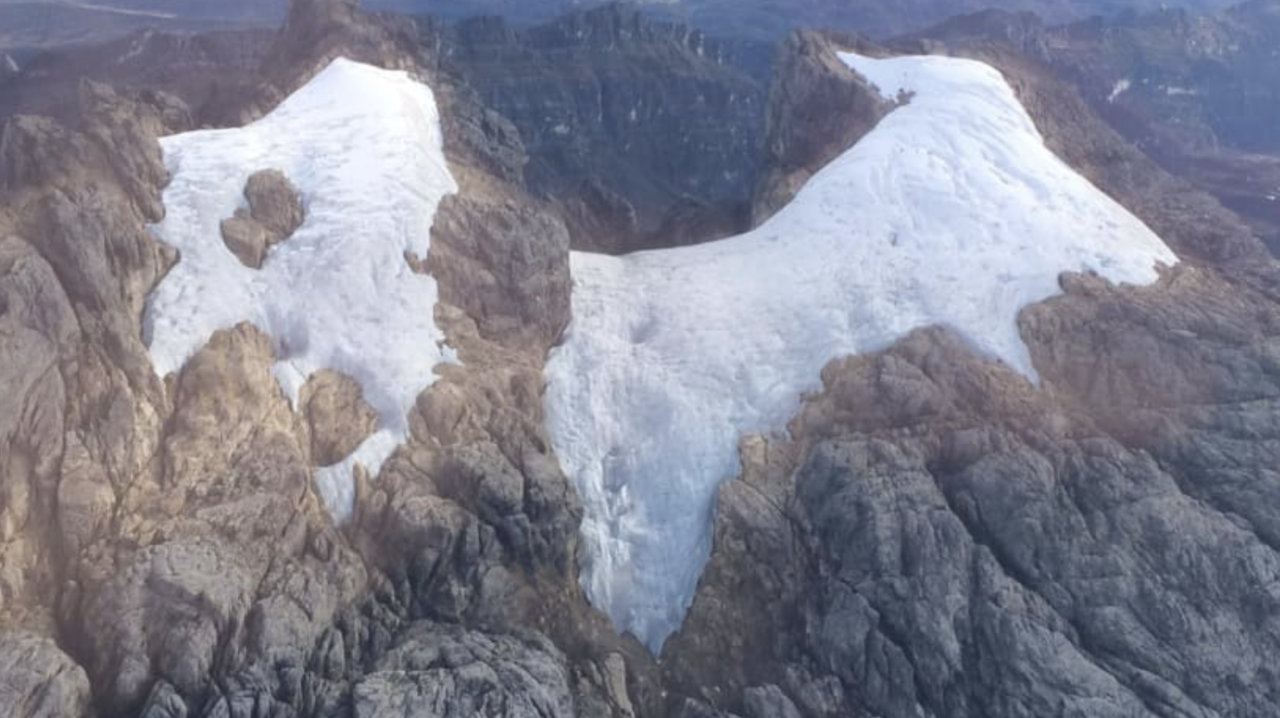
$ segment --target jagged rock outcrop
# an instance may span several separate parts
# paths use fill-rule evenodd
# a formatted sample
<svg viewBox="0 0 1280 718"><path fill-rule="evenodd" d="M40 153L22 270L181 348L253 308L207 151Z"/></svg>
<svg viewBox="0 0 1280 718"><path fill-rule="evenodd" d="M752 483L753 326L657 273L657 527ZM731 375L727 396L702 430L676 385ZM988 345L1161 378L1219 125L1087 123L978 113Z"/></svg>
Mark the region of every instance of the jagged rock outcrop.
<svg viewBox="0 0 1280 718"><path fill-rule="evenodd" d="M1235 301L1260 300L1253 291L1189 268L1151 290L1119 290L1096 283L1029 311L1022 321L1047 389L1036 389L1001 368L982 363L941 331L920 332L883 355L835 362L824 372L825 392L811 401L792 425L794 441L775 447L748 443L745 479L723 490L715 553L685 630L667 649L670 680L683 681L691 655L730 656L690 693L730 708L745 705L744 688L786 676L781 688L804 715L1042 715L1066 705L1087 715L1267 715L1274 707L1267 656L1279 637L1255 618L1278 599L1268 587L1279 567L1266 511L1254 509L1245 527L1234 517L1275 490L1268 474L1223 473L1227 445L1238 451L1240 424L1255 416L1251 431L1269 431L1252 398L1233 406L1230 385L1250 394L1273 382L1247 370L1251 360L1233 361L1233 371L1197 377L1150 376L1152 352L1170 352L1172 366L1216 365L1204 354L1177 360L1185 345L1177 333L1215 318L1232 327L1230 339L1208 340L1228 356L1254 356L1275 341L1273 318L1230 319ZM1214 392L1222 409L1185 409L1202 390ZM1119 327L1148 312L1139 325L1165 327L1136 337ZM720 620L727 613L766 621L739 623L736 635ZM1268 317L1276 312L1274 300L1261 300ZM1190 671L1178 656L1197 656ZM1098 326L1099 313L1118 317Z"/></svg>
<svg viewBox="0 0 1280 718"><path fill-rule="evenodd" d="M61 289L50 265L22 240L10 236L0 240L0 350L6 358L0 370L8 408L0 422L0 552L0 615L13 612L21 616L52 590L56 580L48 557L55 540L47 522L55 511L58 489L57 457L63 453L63 428L66 385L58 371L60 347L73 340L78 332L70 303Z"/></svg>
<svg viewBox="0 0 1280 718"><path fill-rule="evenodd" d="M83 670L50 640L32 635L0 633L0 712L13 718L56 718L89 714L91 698L89 682Z"/></svg>
<svg viewBox="0 0 1280 718"><path fill-rule="evenodd" d="M244 191L244 195L249 205L250 216L274 235L286 239L303 223L304 211L298 191L283 173L277 170L262 170L253 174L248 178Z"/></svg>
<svg viewBox="0 0 1280 718"><path fill-rule="evenodd" d="M440 282L442 301L462 309L476 320L482 335L502 337L528 347L546 347L557 341L569 318L570 280L568 268L569 235L562 221L523 198L486 198L482 192L462 192L444 199L434 225L430 268Z"/></svg>
<svg viewBox="0 0 1280 718"><path fill-rule="evenodd" d="M395 645L354 689L354 715L363 718L408 718L427 714L455 718L478 715L497 716L505 718L572 718L576 713L563 658L549 641L535 634L524 636L486 636L455 627L418 623L408 628Z"/></svg>
<svg viewBox="0 0 1280 718"><path fill-rule="evenodd" d="M360 384L348 376L329 370L323 370L313 375L302 387L299 399L299 409L307 423L312 461L315 466L330 466L347 457L376 430L378 418L376 411L365 400Z"/></svg>
<svg viewBox="0 0 1280 718"><path fill-rule="evenodd" d="M791 36L779 51L775 71L780 81L773 82L768 99L763 169L754 191L751 219L753 225L760 224L788 202L811 176L866 135L894 106L863 80L852 74L835 54L841 48L856 49L869 44L851 36L833 37L815 32L802 31Z"/></svg>
<svg viewBox="0 0 1280 718"><path fill-rule="evenodd" d="M283 173L277 170L261 170L249 176L243 193L249 209L238 209L234 216L221 222L220 230L226 246L247 267L260 269L267 250L272 246L288 239L303 223L304 211L298 191Z"/></svg>

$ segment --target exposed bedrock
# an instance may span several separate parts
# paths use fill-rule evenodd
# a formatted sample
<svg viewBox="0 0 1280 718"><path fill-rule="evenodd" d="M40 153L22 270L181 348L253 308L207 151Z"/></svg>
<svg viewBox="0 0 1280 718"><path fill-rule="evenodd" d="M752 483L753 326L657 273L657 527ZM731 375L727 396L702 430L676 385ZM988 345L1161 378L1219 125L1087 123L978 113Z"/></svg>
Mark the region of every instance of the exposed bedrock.
<svg viewBox="0 0 1280 718"><path fill-rule="evenodd" d="M223 220L220 227L223 240L230 251L247 267L260 269L267 250L272 246L288 239L304 220L302 201L297 190L283 173L277 170L262 170L250 175L243 193L249 207L237 210L233 217Z"/></svg>
<svg viewBox="0 0 1280 718"><path fill-rule="evenodd" d="M89 714L91 698L89 681L82 669L49 639L20 632L16 633L0 633L0 674L5 678L0 683L0 705L12 718L55 718Z"/></svg>
<svg viewBox="0 0 1280 718"><path fill-rule="evenodd" d="M155 137L189 128L189 113L168 96L119 95L103 86L85 86L82 128L33 117L13 121L3 140L4 207L0 215L0 332L6 388L0 430L3 512L0 516L0 661L29 661L31 671L0 693L0 714L112 716L370 715L371 673L407 672L432 685L443 675L457 687L434 695L468 716L488 688L500 685L509 698L487 705L502 715L626 714L656 700L652 659L633 641L621 638L582 599L573 573L579 508L544 439L539 398L542 356L568 321L567 233L561 221L508 180L523 162L521 144L466 93L437 83L448 116L446 144L470 198L440 229L441 258L405 258L422 269L440 265L438 317L463 359L422 396L411 418L413 437L376 477L361 476L359 505L350 524L336 528L316 497L311 469L346 453L369 428L367 407L347 377L327 373L312 380L295 412L272 376L272 342L249 324L218 332L178 373L157 378L147 355L141 319L146 296L177 258L146 231L161 216L160 191L167 179ZM280 97L331 55L347 54L432 77L384 26L349 7L300 2L276 44L285 62L262 97ZM247 193L253 221L284 233L300 219L296 198L281 181L259 193L251 180ZM35 662L19 628L47 637ZM264 98L245 103L247 117L271 105ZM533 679L510 685L507 677L535 669Z"/></svg>
<svg viewBox="0 0 1280 718"><path fill-rule="evenodd" d="M942 715L1035 716L1063 708L1078 715L1269 715L1276 707L1274 670L1268 660L1280 636L1269 617L1276 609L1277 554L1273 511L1276 380L1270 356L1277 347L1278 306L1257 291L1200 268L1186 268L1149 290L1118 289L1085 279L1066 296L1024 312L1023 325L1045 385L1037 390L1003 369L981 362L949 336L933 329L915 334L883 355L833 362L824 373L824 389L792 423L793 442L744 442L744 477L721 490L716 549L688 621L664 653L667 678L680 685L697 666L716 666L681 692L712 704L743 711L747 687L776 682L805 715ZM1244 320L1237 301L1253 308Z"/></svg>
<svg viewBox="0 0 1280 718"><path fill-rule="evenodd" d="M802 31L789 36L779 51L775 69L777 79L771 87L766 107L766 125L763 168L753 191L752 225L760 224L788 203L809 178L871 131L883 116L893 109L893 103L887 101L861 78L854 75L836 55L837 49L852 50L875 47L854 37L834 37L822 33Z"/></svg>

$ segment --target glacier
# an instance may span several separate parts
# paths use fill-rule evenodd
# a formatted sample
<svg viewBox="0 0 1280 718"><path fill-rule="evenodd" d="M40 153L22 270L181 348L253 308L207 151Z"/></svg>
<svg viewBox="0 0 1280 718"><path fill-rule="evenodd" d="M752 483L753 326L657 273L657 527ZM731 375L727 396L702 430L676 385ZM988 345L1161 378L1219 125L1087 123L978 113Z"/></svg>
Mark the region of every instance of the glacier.
<svg viewBox="0 0 1280 718"><path fill-rule="evenodd" d="M549 357L544 403L553 447L584 504L582 583L591 601L656 652L682 621L711 550L713 504L718 485L740 473L736 446L745 433L781 431L799 407L802 393L820 388L820 369L833 358L882 349L918 327L947 326L978 351L1037 381L1036 373L1015 321L1020 309L1058 294L1060 273L1091 271L1116 283L1147 284L1158 279L1158 266L1177 263L1176 255L1144 224L1053 154L1001 73L978 61L927 55L881 59L841 53L841 59L888 98L911 95L863 139L813 176L786 208L748 234L702 245L613 256L573 252L572 320L563 342Z"/></svg>
<svg viewBox="0 0 1280 718"><path fill-rule="evenodd" d="M242 128L198 131L162 138L161 145L172 180L162 195L166 216L151 228L157 238L179 250L180 260L149 297L143 335L159 375L177 371L216 332L247 320L272 337L276 358L272 373L295 406L301 388L311 374L324 368L343 372L358 381L380 420L375 433L341 463L316 471L320 491L330 512L340 518L350 514L353 498L352 470L357 462L374 474L408 434L407 415L418 395L433 382L435 365L457 360L433 318L438 290L434 278L412 272L405 252L427 256L430 229L440 200L458 189L445 161L439 112L431 89L403 72L389 71L339 58L265 117ZM223 244L219 224L247 203L241 193L250 174L260 169L281 169L301 192L306 220L291 238L271 248L260 271L246 267Z"/></svg>

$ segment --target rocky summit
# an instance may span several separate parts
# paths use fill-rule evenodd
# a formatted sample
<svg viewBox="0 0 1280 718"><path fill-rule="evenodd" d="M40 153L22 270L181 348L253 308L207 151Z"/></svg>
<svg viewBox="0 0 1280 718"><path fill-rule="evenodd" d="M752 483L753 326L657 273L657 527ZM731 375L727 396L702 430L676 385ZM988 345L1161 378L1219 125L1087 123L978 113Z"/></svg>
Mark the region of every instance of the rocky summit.
<svg viewBox="0 0 1280 718"><path fill-rule="evenodd" d="M21 718L402 718L412 716L543 718L1273 718L1280 706L1280 297L1265 170L1279 158L1270 0L1219 12L1138 12L1064 24L1028 14L979 13L885 42L831 30L800 30L778 44L767 74L741 57L727 16L720 37L615 6L538 23L374 13L346 0L294 0L277 28L205 26L195 10L111 40L0 51L0 717Z"/></svg>

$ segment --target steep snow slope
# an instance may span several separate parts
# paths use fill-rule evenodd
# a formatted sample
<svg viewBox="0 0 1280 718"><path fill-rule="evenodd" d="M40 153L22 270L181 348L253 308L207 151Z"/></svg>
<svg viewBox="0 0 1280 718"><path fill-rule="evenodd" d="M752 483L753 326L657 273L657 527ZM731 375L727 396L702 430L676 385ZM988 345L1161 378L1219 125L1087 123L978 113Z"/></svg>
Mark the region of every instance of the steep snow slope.
<svg viewBox="0 0 1280 718"><path fill-rule="evenodd" d="M431 90L404 74L338 59L261 121L239 129L193 132L163 139L162 146L173 181L163 194L167 217L152 229L160 239L181 251L181 260L151 296L146 321L147 340L158 373L177 371L216 331L248 320L273 337L278 361L273 372L293 402L310 374L328 367L356 378L381 419L379 430L342 463L319 470L319 486L331 511L340 516L349 512L352 498L351 468L356 461L375 472L407 434L406 414L418 394L433 381L433 366L453 358L432 318L438 290L434 278L413 273L403 257L407 250L426 256L431 224L440 200L457 189L444 160L439 116ZM250 173L267 168L281 169L302 192L306 222L290 239L271 249L261 270L247 268L223 245L218 224L246 204L241 192Z"/></svg>
<svg viewBox="0 0 1280 718"><path fill-rule="evenodd" d="M565 342L550 358L545 405L554 446L586 506L584 582L592 601L656 651L683 618L710 550L711 510L716 487L739 472L735 449L742 433L781 430L797 409L802 391L818 388L820 368L833 357L880 349L917 327L942 324L961 334L977 349L1035 380L1035 371L1015 324L1020 308L1057 294L1060 272L1092 270L1116 282L1148 283L1157 278L1156 265L1178 260L1148 228L1053 155L1000 73L979 62L941 57L868 58L844 54L841 59L892 98L902 89L916 94L859 143L817 174L786 208L750 234L699 246L614 257L574 253L573 320Z"/></svg>

